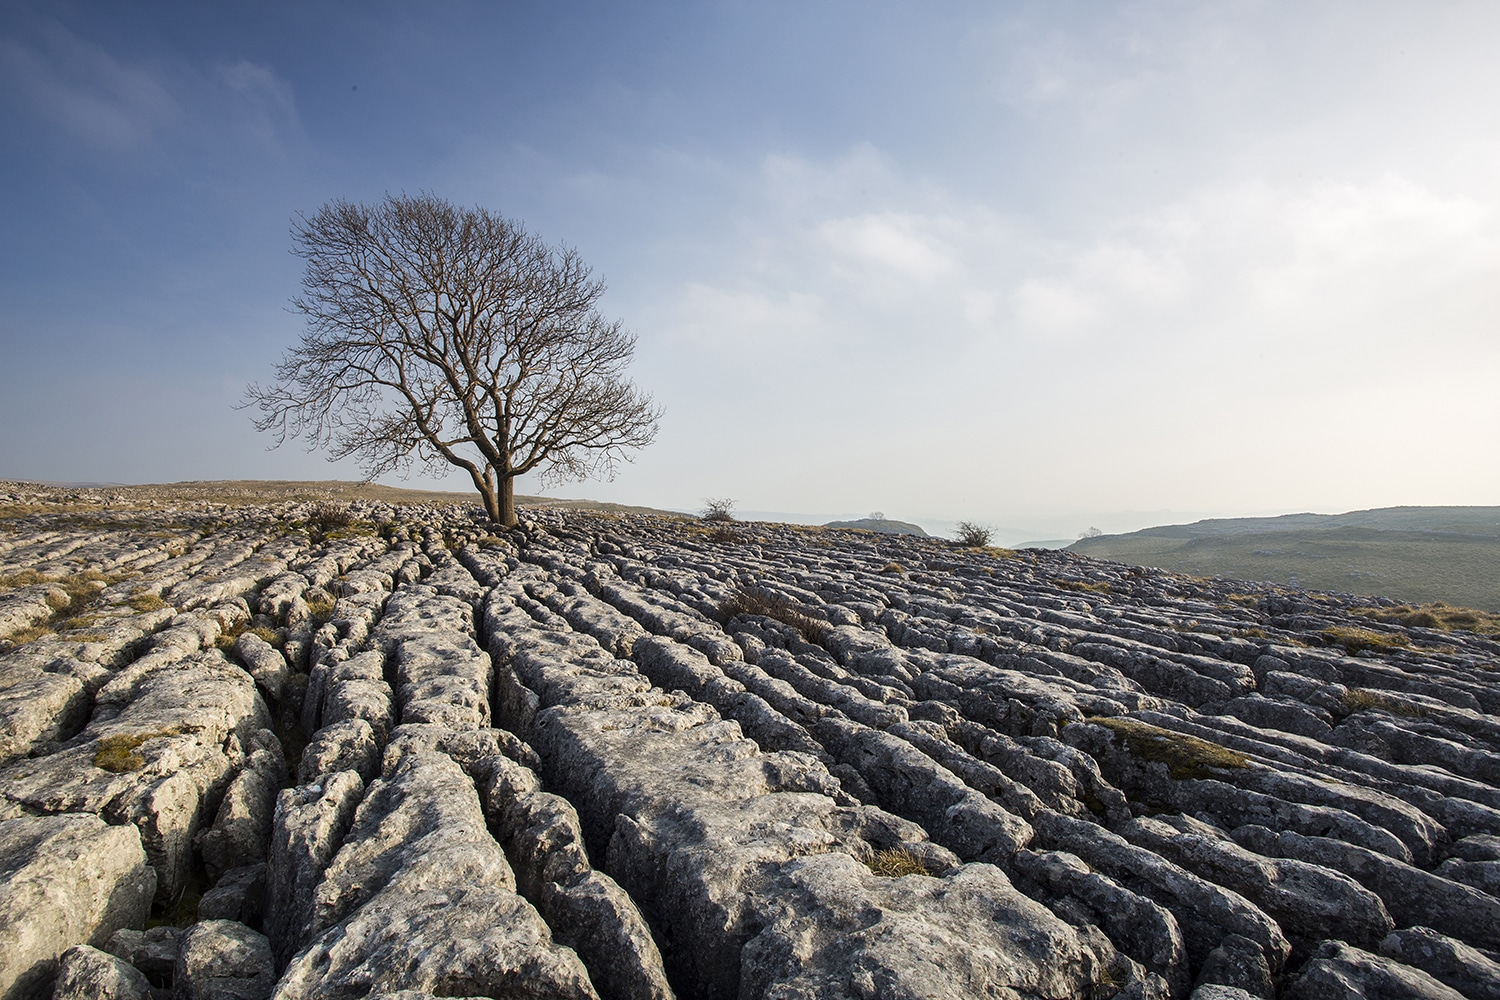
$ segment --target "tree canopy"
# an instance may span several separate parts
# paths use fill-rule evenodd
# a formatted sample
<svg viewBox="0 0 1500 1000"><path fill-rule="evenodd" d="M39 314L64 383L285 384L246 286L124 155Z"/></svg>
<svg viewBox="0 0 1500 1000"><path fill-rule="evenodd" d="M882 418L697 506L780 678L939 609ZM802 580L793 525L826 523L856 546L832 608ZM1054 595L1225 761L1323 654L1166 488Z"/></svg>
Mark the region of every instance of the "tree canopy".
<svg viewBox="0 0 1500 1000"><path fill-rule="evenodd" d="M301 291L291 305L307 319L300 342L283 353L272 386L249 385L245 401L259 410L256 429L276 434L276 445L297 436L336 459L356 457L369 480L392 471L455 466L468 472L492 521L514 526L514 477L535 471L545 482L614 474L617 463L655 438L660 411L626 376L636 337L595 307L605 288L571 246L551 246L517 223L478 207L466 208L426 195L390 196L373 207L337 199L293 223L294 252L306 262Z"/></svg>

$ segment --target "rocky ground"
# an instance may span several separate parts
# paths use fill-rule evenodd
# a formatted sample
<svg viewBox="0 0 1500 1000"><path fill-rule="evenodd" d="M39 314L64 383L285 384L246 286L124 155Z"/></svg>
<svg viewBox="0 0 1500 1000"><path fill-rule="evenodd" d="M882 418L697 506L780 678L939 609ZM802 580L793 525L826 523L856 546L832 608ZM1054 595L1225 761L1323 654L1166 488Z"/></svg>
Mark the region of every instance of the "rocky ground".
<svg viewBox="0 0 1500 1000"><path fill-rule="evenodd" d="M1186 577L1054 552L965 549L931 538L528 508L521 531L493 533L470 508L320 501L262 504L14 487L0 505L0 741L0 997L354 998L358 997L841 998L1500 998L1500 643L1468 633L1398 628L1355 614L1356 599Z"/></svg>

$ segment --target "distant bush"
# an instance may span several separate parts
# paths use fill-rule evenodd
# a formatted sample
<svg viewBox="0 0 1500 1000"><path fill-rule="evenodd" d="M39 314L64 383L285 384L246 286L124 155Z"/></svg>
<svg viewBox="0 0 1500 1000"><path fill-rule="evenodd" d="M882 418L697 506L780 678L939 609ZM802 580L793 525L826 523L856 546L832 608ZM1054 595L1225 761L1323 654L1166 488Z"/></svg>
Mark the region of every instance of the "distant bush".
<svg viewBox="0 0 1500 1000"><path fill-rule="evenodd" d="M958 543L962 546L971 548L988 546L993 536L993 528L968 520L957 523L955 536Z"/></svg>
<svg viewBox="0 0 1500 1000"><path fill-rule="evenodd" d="M719 524L707 535L711 541L721 544L734 544L742 541L741 535L726 524Z"/></svg>
<svg viewBox="0 0 1500 1000"><path fill-rule="evenodd" d="M714 522L730 522L735 520L733 513L736 501L730 498L707 498L700 514L701 519Z"/></svg>

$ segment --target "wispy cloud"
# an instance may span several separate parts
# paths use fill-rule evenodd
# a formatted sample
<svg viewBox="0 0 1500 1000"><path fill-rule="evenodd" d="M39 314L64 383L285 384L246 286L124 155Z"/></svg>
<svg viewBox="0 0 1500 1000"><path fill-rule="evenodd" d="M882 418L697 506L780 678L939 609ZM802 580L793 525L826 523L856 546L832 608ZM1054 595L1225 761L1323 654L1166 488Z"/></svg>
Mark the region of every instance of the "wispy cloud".
<svg viewBox="0 0 1500 1000"><path fill-rule="evenodd" d="M40 44L33 47L11 38L0 40L0 75L11 98L54 126L91 145L107 149L122 149L140 145L179 116L180 105L148 67L123 63L97 44L81 39L58 24L49 24L40 32Z"/></svg>

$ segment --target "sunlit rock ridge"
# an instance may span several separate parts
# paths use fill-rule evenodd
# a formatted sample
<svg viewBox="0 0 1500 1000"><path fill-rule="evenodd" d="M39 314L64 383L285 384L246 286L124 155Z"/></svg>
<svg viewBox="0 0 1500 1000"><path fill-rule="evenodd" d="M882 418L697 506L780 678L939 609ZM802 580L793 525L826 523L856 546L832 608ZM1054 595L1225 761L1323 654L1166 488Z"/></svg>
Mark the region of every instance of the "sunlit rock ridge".
<svg viewBox="0 0 1500 1000"><path fill-rule="evenodd" d="M0 997L158 997L977 998L1500 997L1500 642L1467 632L1401 628L1355 613L1372 600L1199 579L1052 551L981 549L906 535L530 507L517 531L495 532L474 508L359 502L237 503L97 495L11 487L0 539Z"/></svg>

